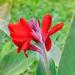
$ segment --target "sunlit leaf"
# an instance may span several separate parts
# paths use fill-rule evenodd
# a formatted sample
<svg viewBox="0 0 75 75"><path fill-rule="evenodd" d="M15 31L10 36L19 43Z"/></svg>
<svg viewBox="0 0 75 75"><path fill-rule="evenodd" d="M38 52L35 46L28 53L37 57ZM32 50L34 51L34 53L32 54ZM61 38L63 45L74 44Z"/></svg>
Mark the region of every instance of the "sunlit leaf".
<svg viewBox="0 0 75 75"><path fill-rule="evenodd" d="M35 54L33 53L29 54L29 57L27 59L25 56L22 52L18 54L17 54L14 52L13 52L9 54L5 57L4 58L2 61L2 63L0 63L0 75L19 75L19 74L24 72L32 63L34 60L38 60L35 58Z"/></svg>
<svg viewBox="0 0 75 75"><path fill-rule="evenodd" d="M49 61L50 61L52 58L57 66L59 65L59 64L62 52L60 52L59 48L54 44L52 44L52 47L50 52L47 52L47 57Z"/></svg>
<svg viewBox="0 0 75 75"><path fill-rule="evenodd" d="M11 52L14 51L14 48L11 42L9 40L7 43L6 42L2 48L0 55L0 62L1 62L3 58Z"/></svg>
<svg viewBox="0 0 75 75"><path fill-rule="evenodd" d="M0 30L2 30L4 32L8 35L9 35L8 26L7 26L9 22L10 18L10 16L8 12L8 4L5 4L1 6L0 9Z"/></svg>

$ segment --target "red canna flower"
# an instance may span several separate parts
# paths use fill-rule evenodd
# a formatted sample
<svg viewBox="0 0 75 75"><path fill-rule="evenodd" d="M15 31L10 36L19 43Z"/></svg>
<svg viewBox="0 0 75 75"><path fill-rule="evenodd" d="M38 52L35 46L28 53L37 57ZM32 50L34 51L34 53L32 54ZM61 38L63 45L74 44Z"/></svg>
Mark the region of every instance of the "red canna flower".
<svg viewBox="0 0 75 75"><path fill-rule="evenodd" d="M48 14L49 15L45 15L42 22L42 29L43 37L45 42L46 50L49 51L51 47L51 39L48 37L52 35L61 29L62 29L62 28L64 24L62 23L56 25L51 29L49 29L51 25L52 21L52 16Z"/></svg>
<svg viewBox="0 0 75 75"><path fill-rule="evenodd" d="M36 50L37 52L38 48L37 48L31 44L30 43L33 38L36 42L37 41L39 40L36 38L37 37L32 35L32 31L28 23L22 18L21 17L20 21L15 24L9 24L8 27L10 31L10 35L12 39L12 40L14 43L14 44L18 46L17 53L18 53L23 49L24 52L27 57L29 56L26 54L26 50L29 49L31 49L35 51Z"/></svg>
<svg viewBox="0 0 75 75"><path fill-rule="evenodd" d="M40 28L40 21L36 22L35 21L34 19L31 19L29 23L25 20L22 18L21 17L20 21L15 24L9 24L8 27L10 31L10 36L15 45L19 46L18 47L17 52L19 53L22 49L27 57L29 56L26 54L27 49L28 50L32 50L38 52L42 54L42 49L47 50L45 51L49 51L51 47L52 42L51 41L50 36L52 35L61 29L62 29L62 28L64 24L63 23L57 24L51 29L50 28L52 21L52 16L48 14L49 15L45 15L42 22L42 28ZM30 42L33 41L34 41L38 43L39 44L39 48L35 46L33 46L35 45Z"/></svg>

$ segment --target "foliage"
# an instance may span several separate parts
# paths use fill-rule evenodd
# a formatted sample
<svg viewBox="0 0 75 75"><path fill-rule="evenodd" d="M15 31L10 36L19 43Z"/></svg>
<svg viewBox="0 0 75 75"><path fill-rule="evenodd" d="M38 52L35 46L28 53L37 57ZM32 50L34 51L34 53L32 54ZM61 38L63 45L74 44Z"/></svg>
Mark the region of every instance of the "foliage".
<svg viewBox="0 0 75 75"><path fill-rule="evenodd" d="M75 75L75 40L74 42L75 38L75 28L74 30L75 26L75 16L74 16L71 28L69 34L68 38L67 38L66 42L62 55L59 67L58 74L59 75Z"/></svg>

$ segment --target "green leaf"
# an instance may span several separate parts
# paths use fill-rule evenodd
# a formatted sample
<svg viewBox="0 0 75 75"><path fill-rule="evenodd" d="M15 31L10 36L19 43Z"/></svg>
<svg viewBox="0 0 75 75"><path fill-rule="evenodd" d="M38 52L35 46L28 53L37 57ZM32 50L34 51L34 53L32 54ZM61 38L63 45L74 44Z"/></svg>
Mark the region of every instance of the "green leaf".
<svg viewBox="0 0 75 75"><path fill-rule="evenodd" d="M57 45L53 43L52 42L52 47L50 52L47 52L47 57L49 62L52 58L57 66L58 66L60 61L61 55L62 54L59 49Z"/></svg>
<svg viewBox="0 0 75 75"><path fill-rule="evenodd" d="M9 34L8 26L7 26L9 22L10 18L10 16L8 12L8 4L6 3L0 7L0 30L1 30L7 34L8 36Z"/></svg>
<svg viewBox="0 0 75 75"><path fill-rule="evenodd" d="M8 22L2 19L0 19L0 30L1 30L7 34L8 36L9 34L8 25L7 27L8 23Z"/></svg>
<svg viewBox="0 0 75 75"><path fill-rule="evenodd" d="M54 62L52 58L49 63L50 73L50 75L56 75L56 67Z"/></svg>
<svg viewBox="0 0 75 75"><path fill-rule="evenodd" d="M20 74L23 75L27 75L25 74L30 75L36 75L36 71L38 63L37 59L36 61L35 59L32 64L28 67L28 69L24 71L25 72Z"/></svg>
<svg viewBox="0 0 75 75"><path fill-rule="evenodd" d="M75 15L72 23L70 32L68 38L67 37L66 43L64 47L64 48L60 62L59 68L58 71L58 75L75 75Z"/></svg>
<svg viewBox="0 0 75 75"><path fill-rule="evenodd" d="M1 62L3 58L11 52L12 52L14 47L13 46L11 42L9 40L7 43L6 42L2 48L0 55L0 62Z"/></svg>
<svg viewBox="0 0 75 75"><path fill-rule="evenodd" d="M18 54L13 52L11 53L4 58L3 60L0 64L0 75L18 75L24 72L31 64L34 60L38 60L35 58L35 54L33 53L30 54L28 58L26 58L24 54L21 52Z"/></svg>
<svg viewBox="0 0 75 75"><path fill-rule="evenodd" d="M40 59L39 61L36 73L36 75L46 75L45 68L44 70L44 66L41 61Z"/></svg>

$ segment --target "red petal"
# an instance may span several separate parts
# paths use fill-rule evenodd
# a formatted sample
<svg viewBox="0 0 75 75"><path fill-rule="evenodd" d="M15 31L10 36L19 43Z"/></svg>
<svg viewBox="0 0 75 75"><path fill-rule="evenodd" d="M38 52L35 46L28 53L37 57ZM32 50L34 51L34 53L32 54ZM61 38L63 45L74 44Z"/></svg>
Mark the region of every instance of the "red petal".
<svg viewBox="0 0 75 75"><path fill-rule="evenodd" d="M14 32L15 31L14 26L14 24L8 24L8 29L9 27L10 32Z"/></svg>
<svg viewBox="0 0 75 75"><path fill-rule="evenodd" d="M18 32L20 33L14 32L13 31L10 35L12 39L18 40L19 42L19 40L24 41L28 39L28 38L32 38L31 34L27 33L22 33Z"/></svg>
<svg viewBox="0 0 75 75"><path fill-rule="evenodd" d="M18 47L23 45L23 41L14 39L12 39L13 43L17 46L18 46Z"/></svg>
<svg viewBox="0 0 75 75"><path fill-rule="evenodd" d="M28 54L25 52L28 50L23 49L25 50L23 50L26 57L28 58Z"/></svg>
<svg viewBox="0 0 75 75"><path fill-rule="evenodd" d="M31 44L30 43L28 50L37 51L38 53L39 49L37 47Z"/></svg>
<svg viewBox="0 0 75 75"><path fill-rule="evenodd" d="M29 46L31 39L29 39L25 41L22 47L22 49L26 50Z"/></svg>
<svg viewBox="0 0 75 75"><path fill-rule="evenodd" d="M41 42L40 41L36 33L33 31L32 36L33 40L37 42Z"/></svg>
<svg viewBox="0 0 75 75"><path fill-rule="evenodd" d="M22 46L18 47L17 53L18 51L18 54L21 50L22 49L23 50L25 55L26 55L27 58L28 56L28 54L26 52L29 46L31 39L27 40Z"/></svg>
<svg viewBox="0 0 75 75"><path fill-rule="evenodd" d="M20 23L22 22L18 22L14 25L19 25L16 27L20 30L17 30L23 33L24 31L24 33L28 33L27 28L23 26L24 25Z"/></svg>
<svg viewBox="0 0 75 75"><path fill-rule="evenodd" d="M65 23L62 23L58 24L55 26L50 30L49 31L48 36L52 35L61 29L62 29L62 28L64 24Z"/></svg>
<svg viewBox="0 0 75 75"><path fill-rule="evenodd" d="M17 52L18 53L21 51L22 47L20 47L22 46L18 47Z"/></svg>
<svg viewBox="0 0 75 75"><path fill-rule="evenodd" d="M45 35L47 33L49 29L52 22L52 15L51 17L48 13L48 15L45 15L42 22L42 31Z"/></svg>
<svg viewBox="0 0 75 75"><path fill-rule="evenodd" d="M52 43L50 38L48 36L45 43L46 49L48 51L49 51L51 47Z"/></svg>
<svg viewBox="0 0 75 75"><path fill-rule="evenodd" d="M23 49L25 56L28 57L28 54L26 52L27 50L31 50L34 51L39 52L39 49L35 46L31 44L30 43L27 49Z"/></svg>
<svg viewBox="0 0 75 75"><path fill-rule="evenodd" d="M15 23L17 24L9 24L8 27L11 33L12 32L19 32L17 33L21 32L25 32L26 30L20 25L18 24L20 23Z"/></svg>
<svg viewBox="0 0 75 75"><path fill-rule="evenodd" d="M17 41L21 40L21 41L25 39L25 35L24 35L17 33L11 33L10 35L12 39L19 40Z"/></svg>
<svg viewBox="0 0 75 75"><path fill-rule="evenodd" d="M31 29L29 25L26 21L27 20L25 20L22 18L20 18L21 25L29 32L31 32Z"/></svg>

